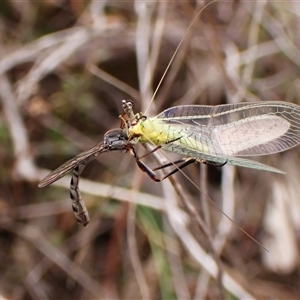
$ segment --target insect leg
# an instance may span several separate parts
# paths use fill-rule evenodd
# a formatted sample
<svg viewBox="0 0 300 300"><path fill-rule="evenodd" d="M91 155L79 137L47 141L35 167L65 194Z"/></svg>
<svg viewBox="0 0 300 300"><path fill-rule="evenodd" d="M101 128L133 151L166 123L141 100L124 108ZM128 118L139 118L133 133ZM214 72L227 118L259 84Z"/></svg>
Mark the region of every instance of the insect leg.
<svg viewBox="0 0 300 300"><path fill-rule="evenodd" d="M184 159L176 161L172 163L169 163L157 168L153 169L152 171L158 170L163 168L168 167L172 165L177 164L181 162L184 162L178 166L172 171L160 180L161 181L165 179L174 174L185 167L191 164L196 162L200 162L208 165L216 167L220 167L224 166L227 162L227 159L224 163L220 164L217 163L212 161L200 161L194 158L190 158L187 160Z"/></svg>
<svg viewBox="0 0 300 300"><path fill-rule="evenodd" d="M157 182L161 181L156 175L147 165L143 163L137 155L133 147L131 147L129 151L129 153L133 155L139 168L149 176L153 181Z"/></svg>
<svg viewBox="0 0 300 300"><path fill-rule="evenodd" d="M165 145L173 142L180 139L181 137L176 138L176 139L168 141L162 145L160 145L155 148L146 154L140 157L138 157L133 147L130 149L130 153L134 156L137 164L142 171L146 173L153 180L157 182L159 182L178 172L180 170L192 163L199 162L212 166L217 167L221 167L227 164L228 160L227 160L223 163L219 164L215 162L211 161L202 160L194 158L189 158L186 160L184 159L178 160L174 162L168 163L162 166L155 168L151 170L148 166L141 161L141 159L146 157L153 153L164 146ZM153 171L159 170L173 165L180 164L178 163L182 163L169 173L161 179L159 179Z"/></svg>
<svg viewBox="0 0 300 300"><path fill-rule="evenodd" d="M186 161L185 159L181 159L179 160L165 164L161 166L157 167L151 170L154 171L159 170L165 168L170 167L168 166L173 166L177 164L182 163Z"/></svg>
<svg viewBox="0 0 300 300"><path fill-rule="evenodd" d="M196 158L196 162L203 163L210 166L217 167L222 167L228 163L228 162L227 158L226 161L223 163L219 163L212 161L208 161L197 159ZM182 163L186 161L186 159L182 159L172 162L166 164L155 168L151 170L154 171L158 170L171 166L181 163Z"/></svg>
<svg viewBox="0 0 300 300"><path fill-rule="evenodd" d="M85 167L87 163L88 162L83 162L83 163L75 167L73 170L72 176L70 184L70 197L72 201L72 208L78 223L84 226L88 225L90 220L88 212L84 203L81 196L79 189L79 179L80 175Z"/></svg>
<svg viewBox="0 0 300 300"><path fill-rule="evenodd" d="M180 170L189 165L196 162L197 160L194 158L189 158L189 159L183 162L183 163L178 166L173 170L161 179L158 181L161 181L176 173ZM162 166L162 167L166 167L164 166L166 165Z"/></svg>
<svg viewBox="0 0 300 300"><path fill-rule="evenodd" d="M135 157L136 162L140 169L148 175L153 181L158 182L159 182L165 179L179 171L181 169L188 165L197 161L195 158L189 158L189 159L185 161L176 168L161 179L159 179L153 171L145 164L141 161L140 160L135 151L133 147L130 149L130 153ZM155 169L155 170L164 168L165 167L172 165L173 163L170 163ZM183 161L184 160L180 160L175 162L174 161L175 164Z"/></svg>

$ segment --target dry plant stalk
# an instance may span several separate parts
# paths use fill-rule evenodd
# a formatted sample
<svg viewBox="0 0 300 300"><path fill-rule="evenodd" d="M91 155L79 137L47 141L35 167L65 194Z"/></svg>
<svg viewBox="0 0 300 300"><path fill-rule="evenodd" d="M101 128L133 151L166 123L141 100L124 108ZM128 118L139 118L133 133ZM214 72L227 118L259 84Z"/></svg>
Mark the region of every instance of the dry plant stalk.
<svg viewBox="0 0 300 300"><path fill-rule="evenodd" d="M39 181L45 174L66 159L98 142L104 132L119 126L120 100L130 98L135 101L135 111L145 111L164 70L191 21L204 3L172 2L143 3L139 2L106 2L92 1L85 8L70 1L64 8L58 2L41 3L39 8L28 2L21 11L12 1L8 1L12 14L5 12L0 33L3 46L0 62L0 95L3 120L0 127L3 144L0 149L0 158L3 163L3 176L0 200L1 256L4 262L0 285L5 287L0 294L7 298L24 298L43 299L71 297L81 299L107 294L122 298L129 294L128 285L133 286L137 298L228 298L230 294L238 298L295 298L299 294L298 275L292 272L298 268L299 258L295 248L298 242L297 229L298 198L299 154L297 148L281 156L277 155L263 160L293 175L276 176L240 168L207 169L206 180L193 165L186 170L188 176L231 218L241 227L264 245L271 238L263 234L263 224L270 224L275 203L285 199L283 220L287 241L279 247L280 240L275 236L268 251L276 250L295 254L295 259L286 263L277 256L276 261L209 204L202 211L201 204L206 198L180 174L158 186L133 171L131 157L118 154L105 154L86 175L94 180L82 179L80 188L85 195L87 207L92 216L89 230L78 230L69 209L68 190L69 178L62 178L54 188L37 192L35 181ZM252 1L226 2L219 1L205 8L185 38L146 115L153 116L170 106L192 104L213 105L264 100L278 100L299 103L298 90L299 48L298 39L299 17L296 13L300 6L295 2ZM167 161L159 151L154 156L160 163ZM261 250L270 259L265 263L259 259ZM15 285L20 286L17 296L13 294ZM113 253L121 259L113 262ZM14 23L17 30L7 30ZM268 214L263 213L268 202ZM140 205L149 207L143 210Z"/></svg>

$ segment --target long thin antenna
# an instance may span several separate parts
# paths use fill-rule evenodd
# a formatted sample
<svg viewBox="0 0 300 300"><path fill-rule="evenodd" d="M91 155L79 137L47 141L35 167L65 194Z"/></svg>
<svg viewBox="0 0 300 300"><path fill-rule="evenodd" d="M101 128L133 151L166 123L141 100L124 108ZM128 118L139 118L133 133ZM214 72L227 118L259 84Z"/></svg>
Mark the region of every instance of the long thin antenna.
<svg viewBox="0 0 300 300"><path fill-rule="evenodd" d="M174 165L174 167L178 169L178 170L194 187L204 195L204 196L216 210L220 212L230 221L242 232L258 245L267 252L269 252L269 250L265 247L253 237L248 233L232 219L229 215L222 211L222 210L207 194L203 191L201 189L186 173L181 169L179 169L178 167L174 162L169 162ZM150 144L154 144L153 143L147 136L143 136L147 138ZM162 154L167 160L169 160L167 156L163 151ZM159 160L158 156L155 155L155 157Z"/></svg>
<svg viewBox="0 0 300 300"><path fill-rule="evenodd" d="M199 16L202 12L205 9L211 4L217 2L218 2L218 0L214 0L214 1L207 3L196 15L193 19L183 36L170 60L157 86L149 103L144 113L146 114L156 95L166 75L169 70L171 65L175 58L185 38L189 32Z"/></svg>

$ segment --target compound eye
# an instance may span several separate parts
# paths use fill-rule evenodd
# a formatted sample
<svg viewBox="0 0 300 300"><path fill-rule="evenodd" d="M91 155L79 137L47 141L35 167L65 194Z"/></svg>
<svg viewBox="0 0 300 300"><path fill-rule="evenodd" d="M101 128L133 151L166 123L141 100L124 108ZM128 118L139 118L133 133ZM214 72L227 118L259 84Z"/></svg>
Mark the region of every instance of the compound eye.
<svg viewBox="0 0 300 300"><path fill-rule="evenodd" d="M123 139L127 140L128 138L127 134L123 131L120 131L119 138L120 139L125 140Z"/></svg>
<svg viewBox="0 0 300 300"><path fill-rule="evenodd" d="M104 137L104 141L106 145L108 145L112 143L113 141L118 140L120 136L122 133L123 132L119 129L113 129L105 133Z"/></svg>
<svg viewBox="0 0 300 300"><path fill-rule="evenodd" d="M126 133L119 129L114 129L107 132L104 137L104 143L107 148L108 146L110 150L124 150L126 149L128 137L127 137Z"/></svg>

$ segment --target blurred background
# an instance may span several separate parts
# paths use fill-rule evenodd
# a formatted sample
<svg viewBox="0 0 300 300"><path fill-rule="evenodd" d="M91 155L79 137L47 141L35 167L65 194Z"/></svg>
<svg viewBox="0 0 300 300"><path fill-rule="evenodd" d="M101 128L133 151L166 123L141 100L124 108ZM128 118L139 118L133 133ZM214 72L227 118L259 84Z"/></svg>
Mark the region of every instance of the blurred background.
<svg viewBox="0 0 300 300"><path fill-rule="evenodd" d="M143 111L150 117L171 106L190 104L212 105L252 101L280 100L299 104L300 28L300 3L292 1L237 1L215 2L205 7L207 1L91 1L69 0L20 1L4 0L0 2L0 141L0 269L0 299L239 299L262 298L294 299L300 296L299 280L300 176L299 146L281 154L258 158L262 162L285 171L284 175L227 166L220 168L192 165L184 169L186 176L179 174L161 183L154 183L138 169L132 155L116 152L103 154L87 166L80 182L80 189L91 218L89 226L84 228L76 223L69 196L69 174L51 186L39 190L36 185L43 177L69 159L99 143L107 130L120 127L121 99L132 99L135 112ZM151 168L176 158L173 154L158 151L144 160ZM179 44L179 48L162 83L160 81ZM140 156L147 152L141 145L135 148ZM150 101L159 83L159 88L152 102ZM200 12L193 24L193 18Z"/></svg>

